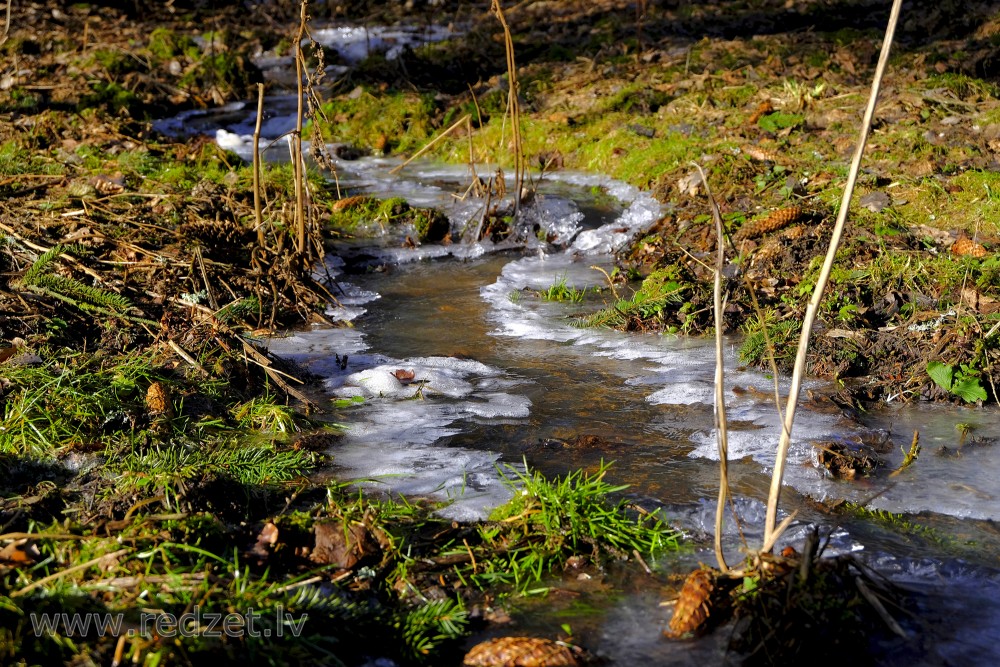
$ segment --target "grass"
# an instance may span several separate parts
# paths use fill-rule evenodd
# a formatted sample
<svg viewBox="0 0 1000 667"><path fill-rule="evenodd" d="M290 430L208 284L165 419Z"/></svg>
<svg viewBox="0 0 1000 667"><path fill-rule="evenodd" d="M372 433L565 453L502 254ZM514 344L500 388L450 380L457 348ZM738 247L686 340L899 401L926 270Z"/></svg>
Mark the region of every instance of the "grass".
<svg viewBox="0 0 1000 667"><path fill-rule="evenodd" d="M568 285L565 277L562 277L545 290L538 292L539 297L547 301L578 303L582 302L587 293L587 289L578 289Z"/></svg>
<svg viewBox="0 0 1000 667"><path fill-rule="evenodd" d="M657 322L665 326L668 321L672 319L670 313L675 312L686 320L685 300L691 293L691 287L677 267L670 266L655 271L644 279L641 285L631 298L621 299L614 305L590 316L583 321L585 326L602 326L627 328L635 322Z"/></svg>
<svg viewBox="0 0 1000 667"><path fill-rule="evenodd" d="M14 569L0 585L0 654L38 663L61 662L74 655L105 664L117 648L136 664L171 664L176 661L249 660L278 665L296 661L352 664L375 655L409 665L448 664L469 630L467 601L478 599L480 587L494 596L528 592L574 555L587 554L592 558L632 559L633 551L649 556L678 548L679 535L654 515L638 515L626 509L624 501L612 499L626 487L610 485L604 480L608 467L603 464L594 475L577 472L549 482L536 473L515 473L508 482L518 493L508 505L498 508L489 521L458 532L466 536L455 543L429 537L455 533L456 526L431 514L432 506L366 498L342 485L329 485L321 498L312 493L309 507L266 514L259 503L245 507L250 526L205 511L150 514L144 509L130 511L110 535L94 534L75 518L31 527L39 551L37 562ZM335 526L360 526L379 543L366 562L345 570L308 558L317 522L333 522ZM50 633L34 634L27 620L32 614L75 613L121 614L129 634L102 636L75 637ZM240 625L252 617L258 631L271 631L272 635L235 638L203 631L176 636L176 627L151 625L155 615L188 613L205 622L212 614L230 615ZM454 582L442 598L428 599L419 591L448 579ZM197 466L226 456L213 449ZM473 561L453 565L456 555L472 554ZM265 505L281 497L264 494Z"/></svg>
<svg viewBox="0 0 1000 667"><path fill-rule="evenodd" d="M595 558L629 560L634 552L653 557L678 548L680 535L655 515L638 515L628 511L624 500L613 501L612 497L622 492L628 486L614 486L604 481L610 465L603 462L592 475L579 470L549 481L537 473L523 473L511 468L508 483L514 492L512 500L492 512L489 522L479 528L479 556L474 562L455 569L461 580L480 587L503 585L522 593L532 590L572 556L586 553Z"/></svg>

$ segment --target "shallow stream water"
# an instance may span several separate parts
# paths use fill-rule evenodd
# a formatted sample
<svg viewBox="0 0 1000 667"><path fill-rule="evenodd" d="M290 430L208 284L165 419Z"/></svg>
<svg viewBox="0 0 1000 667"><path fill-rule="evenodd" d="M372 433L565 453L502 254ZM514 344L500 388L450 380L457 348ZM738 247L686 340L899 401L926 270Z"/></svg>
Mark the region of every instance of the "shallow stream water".
<svg viewBox="0 0 1000 667"><path fill-rule="evenodd" d="M329 313L353 326L335 329L317 328L270 341L272 352L295 359L324 378L330 400L360 397L354 407L338 409L335 417L347 426L347 437L332 450L334 476L386 491L451 501L441 512L460 521L481 518L512 493L499 474L504 466L536 468L551 476L613 460L610 482L630 484L628 493L650 509L658 507L701 548L657 563L661 571L681 573L700 561L715 562L709 548L718 475L712 401L714 360L712 342L669 335L638 335L574 326L574 316L615 300L607 289L577 305L544 301L534 293L561 281L578 288L607 286L603 270L611 270L610 252L653 223L664 209L646 193L597 175L560 174L543 179L538 199L525 216L560 242L556 247L532 241L517 251L486 244L404 247L401 240L413 230L373 228L374 238L333 247L328 271L336 277L340 304ZM799 512L785 540L795 544L813 524L829 537L830 553L855 553L883 574L922 593L915 613L926 622L904 622L911 639L872 648L882 664L1000 664L1000 539L995 522L1000 516L1000 457L991 440L1000 433L997 410L900 404L851 422L837 410L803 401L796 423L781 509ZM518 619L521 629L558 635L560 624L570 622L580 642L619 665L718 664L723 657L724 636L680 644L661 638L670 613L660 605L661 590L627 590L617 595L556 591L541 603L524 602ZM778 425L772 380L760 372L739 368L735 338L726 347L732 485L745 539L758 544ZM365 159L338 163L338 181L345 192L404 197L414 204L445 209L456 231L477 215L482 202L459 198L470 178L467 168L420 164L389 175L395 160ZM812 463L813 442L888 439L890 467L898 466L915 430L919 431L924 454L903 475L844 482L831 479ZM186 115L161 124L161 131L216 131L219 142L248 156L247 128L253 126L251 105L233 105L221 115ZM934 540L891 526L832 513L825 507L842 499L915 518L936 530ZM743 543L731 518L727 523L727 551L735 556ZM284 130L288 119L278 112L264 131L272 138ZM399 382L396 370L413 371L413 382ZM787 392L787 379L779 379L779 392Z"/></svg>
<svg viewBox="0 0 1000 667"><path fill-rule="evenodd" d="M514 253L480 245L403 248L399 242L407 230L391 230L371 244L341 249L369 269L337 276L344 298L336 314L351 318L353 328L300 332L272 343L273 351L296 359L327 378L326 389L335 398L363 397L363 402L338 414L348 427L348 438L333 451L335 475L387 491L451 500L442 513L458 519L478 519L509 496L497 469L526 464L552 476L614 460L610 481L630 484L629 493L647 507L657 507L705 549L658 564L667 571L682 572L698 561L714 562L709 549L718 474L712 403L714 356L711 341L668 335L640 335L575 327L574 314L591 311L614 299L607 289L580 304L550 303L534 294L559 281L581 288L604 285L604 275L593 267L610 268L609 248L656 219L660 205L629 187L590 176L568 175L544 185L534 215L539 224L573 239L564 250L538 246ZM1000 621L996 556L1000 544L994 522L1000 512L994 485L999 465L989 438L999 427L996 411L905 405L865 416L861 423L846 419L838 410L803 402L796 423L782 509L800 513L786 540L796 545L811 524L830 537L830 553L855 553L892 578L922 591L921 616L935 619L935 632L906 644L879 647L888 664L985 664L1000 659L995 640ZM669 612L656 605L662 592L643 590L611 597L578 593L527 605L520 623L557 635L560 622L569 622L586 645L622 664L703 664L723 658L718 636L690 645L660 639ZM778 426L770 377L738 366L736 339L726 342L732 484L746 540L758 542ZM341 184L350 190L405 197L449 210L458 226L470 210L451 195L460 190L464 170L430 165L405 170L398 179L384 178L390 163L375 160L342 165ZM888 463L897 467L915 429L920 432L925 454L903 475L844 482L831 479L812 463L812 442L887 439L893 444ZM919 518L942 536L937 541L826 511L823 503L842 499ZM736 555L742 543L731 519L727 527L727 551ZM415 384L403 384L393 376L396 370L413 371ZM346 369L332 362L348 354ZM964 440L958 424L971 430Z"/></svg>

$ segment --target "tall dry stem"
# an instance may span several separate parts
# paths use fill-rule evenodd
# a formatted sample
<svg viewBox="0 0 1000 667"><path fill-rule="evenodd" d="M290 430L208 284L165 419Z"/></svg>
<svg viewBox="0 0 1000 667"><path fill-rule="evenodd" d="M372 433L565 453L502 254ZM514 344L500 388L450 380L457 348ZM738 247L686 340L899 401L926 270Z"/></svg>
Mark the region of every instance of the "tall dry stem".
<svg viewBox="0 0 1000 667"><path fill-rule="evenodd" d="M722 544L723 525L725 505L730 493L728 477L728 437L724 385L723 323L722 275L725 259L725 240L722 217L706 176L700 165L695 164L709 200L715 225L717 241L717 252L714 276L714 289L713 294L716 353L715 388L715 423L720 464L720 479L715 520L715 531L714 548L719 570L723 572L728 571Z"/></svg>
<svg viewBox="0 0 1000 667"><path fill-rule="evenodd" d="M255 226L257 234L258 246L263 246L265 242L265 235L262 210L260 140L262 122L264 95L264 87L263 83L258 83L258 95L257 114L253 136L253 191L255 222Z"/></svg>
<svg viewBox="0 0 1000 667"><path fill-rule="evenodd" d="M861 161L869 134L900 11L902 0L894 0L892 7L860 132L828 250L804 318L787 402L782 431L780 437L768 500L764 534L764 545L773 545L776 537L775 528L777 510L798 399L805 371L807 353L812 330L824 291L827 284L846 223L850 203L856 183Z"/></svg>
<svg viewBox="0 0 1000 667"><path fill-rule="evenodd" d="M301 257L305 252L307 247L306 240L306 227L305 196L303 184L304 178L304 166L302 158L302 136L304 112L304 82L305 58L302 48L307 22L307 10L308 0L303 0L300 4L300 22L295 39L294 50L295 56L297 87L297 102L296 125L292 138L292 154L295 197L294 227L296 236L296 251Z"/></svg>
<svg viewBox="0 0 1000 667"><path fill-rule="evenodd" d="M506 53L506 61L508 72L508 109L511 118L515 176L514 209L514 217L517 217L519 210L525 170L521 132L520 113L518 97L518 85L513 41L509 27L499 0L492 0L492 9L503 27Z"/></svg>

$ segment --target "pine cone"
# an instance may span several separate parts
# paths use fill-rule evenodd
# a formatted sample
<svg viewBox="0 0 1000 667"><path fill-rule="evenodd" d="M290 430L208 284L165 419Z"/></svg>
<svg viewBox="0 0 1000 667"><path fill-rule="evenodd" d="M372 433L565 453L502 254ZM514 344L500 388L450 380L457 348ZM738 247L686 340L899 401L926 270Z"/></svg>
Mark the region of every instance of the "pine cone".
<svg viewBox="0 0 1000 667"><path fill-rule="evenodd" d="M785 248L785 242L780 238L776 236L768 238L754 253L754 257L755 261L766 262L776 258L781 255Z"/></svg>
<svg viewBox="0 0 1000 667"><path fill-rule="evenodd" d="M158 418L172 419L175 414L169 389L162 383L158 381L154 381L148 388L145 399L145 403L150 416L155 419Z"/></svg>
<svg viewBox="0 0 1000 667"><path fill-rule="evenodd" d="M977 258L982 258L988 253L984 246L963 235L959 237L951 247L951 253L956 256L971 256Z"/></svg>
<svg viewBox="0 0 1000 667"><path fill-rule="evenodd" d="M483 642L475 646L468 652L463 660L463 667L575 667L587 663L586 654L582 649L542 638L520 637L500 637Z"/></svg>
<svg viewBox="0 0 1000 667"><path fill-rule="evenodd" d="M742 151L745 155L753 160L760 162L772 162L776 163L780 161L781 156L777 152L758 146L750 145L742 146Z"/></svg>
<svg viewBox="0 0 1000 667"><path fill-rule="evenodd" d="M198 221L182 224L178 230L180 235L186 239L198 241L204 245L213 248L233 248L241 246L249 241L248 231L233 220L223 220L218 222Z"/></svg>
<svg viewBox="0 0 1000 667"><path fill-rule="evenodd" d="M766 233L780 229L797 221L805 216L805 210L801 207L796 206L777 210L773 212L765 218L745 223L733 236L735 242L760 236Z"/></svg>
<svg viewBox="0 0 1000 667"><path fill-rule="evenodd" d="M696 635L704 630L712 610L712 596L716 586L715 575L711 570L700 569L692 572L685 581L678 598L674 613L669 625L669 629L665 633L668 637L677 638Z"/></svg>

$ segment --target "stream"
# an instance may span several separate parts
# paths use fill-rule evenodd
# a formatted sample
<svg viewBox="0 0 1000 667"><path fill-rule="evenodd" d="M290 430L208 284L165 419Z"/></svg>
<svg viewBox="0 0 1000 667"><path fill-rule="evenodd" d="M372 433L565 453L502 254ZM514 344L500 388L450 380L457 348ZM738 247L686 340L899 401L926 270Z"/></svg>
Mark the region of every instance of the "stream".
<svg viewBox="0 0 1000 667"><path fill-rule="evenodd" d="M293 359L320 376L331 401L342 399L335 418L346 426L346 437L331 450L334 477L386 492L448 501L440 514L458 520L478 520L511 495L499 471L525 465L551 476L613 460L609 482L630 485L627 494L649 509L658 508L698 546L654 564L661 573L684 573L700 562L715 563L710 548L719 470L713 421L713 341L670 335L641 335L574 327L574 316L614 302L602 270L612 270L611 252L657 220L667 206L632 187L595 174L547 173L524 218L559 241L555 246L533 241L516 250L485 243L403 247L407 229L373 229L374 237L332 246L326 271L335 277L339 304L327 314L352 326L301 331L268 341L272 352ZM917 609L892 611L910 633L909 640L871 648L879 664L936 665L1000 664L1000 577L997 569L1000 460L992 443L1000 423L997 410L916 404L892 406L850 421L840 411L804 400L797 415L781 508L797 515L781 543L798 545L813 525L829 538L827 553L853 553L891 580L919 593ZM659 591L626 589L618 593L561 595L515 603L518 630L556 636L562 623L570 623L577 641L619 665L719 664L728 636L712 636L693 642L670 642L660 635L670 616ZM726 341L731 484L746 541L759 544L779 425L771 377L738 366L738 338ZM483 202L460 198L471 178L468 167L415 163L392 175L397 159L366 158L336 163L343 193L404 197L413 204L444 210L458 231L478 213ZM812 443L889 439L888 467L898 467L916 429L924 452L904 474L846 482L833 479L813 463ZM187 113L159 124L161 131L214 133L219 143L249 158L254 105L246 103L212 113ZM934 530L935 540L886 524L832 513L825 507L840 499L914 518ZM560 281L578 289L602 287L579 303L548 302L534 294ZM272 139L289 128L289 98L276 97L267 101L271 116L263 131ZM743 542L730 515L724 540L731 559L737 558ZM287 149L277 146L271 159L287 159ZM412 382L396 379L399 370L414 373ZM812 379L806 389L823 389L823 381ZM787 392L788 378L779 378L779 393ZM906 619L910 611L923 619L920 625Z"/></svg>

